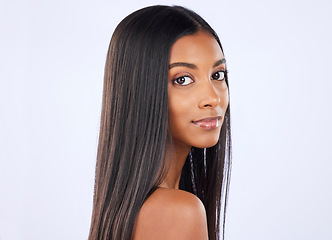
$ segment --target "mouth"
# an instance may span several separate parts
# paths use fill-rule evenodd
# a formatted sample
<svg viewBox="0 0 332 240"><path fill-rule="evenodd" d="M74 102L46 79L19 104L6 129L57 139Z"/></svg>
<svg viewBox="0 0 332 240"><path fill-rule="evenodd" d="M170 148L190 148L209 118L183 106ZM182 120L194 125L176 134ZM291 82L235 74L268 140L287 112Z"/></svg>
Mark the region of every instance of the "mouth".
<svg viewBox="0 0 332 240"><path fill-rule="evenodd" d="M211 130L215 129L219 127L221 123L221 116L216 116L218 117L210 117L201 119L196 121L192 121L192 123L201 128Z"/></svg>

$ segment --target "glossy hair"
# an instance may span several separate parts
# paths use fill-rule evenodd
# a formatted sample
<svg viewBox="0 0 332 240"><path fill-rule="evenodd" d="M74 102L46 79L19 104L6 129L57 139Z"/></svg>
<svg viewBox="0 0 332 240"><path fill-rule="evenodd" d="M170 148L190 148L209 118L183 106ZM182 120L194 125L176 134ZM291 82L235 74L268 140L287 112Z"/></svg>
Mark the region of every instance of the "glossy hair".
<svg viewBox="0 0 332 240"><path fill-rule="evenodd" d="M105 69L102 108L96 170L95 188L93 209L89 240L102 239L127 240L132 239L134 226L139 212L145 200L149 197L162 181L166 174L166 149L169 120L168 97L168 77L170 50L175 41L185 35L190 35L202 30L212 35L222 48L218 37L212 28L197 14L187 9L177 6L162 6L158 5L141 9L131 14L121 21L113 33L108 51ZM221 213L221 208L225 214L230 176L231 150L230 113L228 105L218 143L213 147L205 149L192 148L184 165L180 182L180 189L188 191L200 198L206 208L208 224L209 240L220 239L220 225L224 230L225 220L225 215ZM227 75L225 80L228 86Z"/></svg>

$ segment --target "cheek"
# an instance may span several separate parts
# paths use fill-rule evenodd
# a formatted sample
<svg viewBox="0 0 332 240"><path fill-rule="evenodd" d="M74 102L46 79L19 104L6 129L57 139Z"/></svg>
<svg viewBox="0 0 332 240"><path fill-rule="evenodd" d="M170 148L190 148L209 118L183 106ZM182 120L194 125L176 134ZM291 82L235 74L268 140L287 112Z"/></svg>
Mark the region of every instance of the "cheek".
<svg viewBox="0 0 332 240"><path fill-rule="evenodd" d="M192 120L193 114L193 112L195 108L195 96L184 91L176 91L177 89L174 91L170 91L169 94L169 101L168 99L169 104L170 124L171 122L172 135L183 134L184 134L184 129L186 129L193 119Z"/></svg>
<svg viewBox="0 0 332 240"><path fill-rule="evenodd" d="M227 83L225 83L222 88L221 88L219 92L220 100L220 104L222 109L226 111L227 108L229 103L229 99L228 88L226 84Z"/></svg>
<svg viewBox="0 0 332 240"><path fill-rule="evenodd" d="M194 108L193 104L195 100L193 94L189 94L183 91L177 91L177 88L176 90L170 91L169 92L168 98L170 115L171 118L179 116L184 116Z"/></svg>
<svg viewBox="0 0 332 240"><path fill-rule="evenodd" d="M223 108L226 110L228 106L229 102L228 88L223 95L223 106L224 104Z"/></svg>
<svg viewBox="0 0 332 240"><path fill-rule="evenodd" d="M182 122L181 120L186 114L187 109L188 111L188 107L186 103L187 102L182 101L182 99L178 98L173 98L169 100L169 111L171 123L172 127L176 127L174 125L182 124L180 123Z"/></svg>

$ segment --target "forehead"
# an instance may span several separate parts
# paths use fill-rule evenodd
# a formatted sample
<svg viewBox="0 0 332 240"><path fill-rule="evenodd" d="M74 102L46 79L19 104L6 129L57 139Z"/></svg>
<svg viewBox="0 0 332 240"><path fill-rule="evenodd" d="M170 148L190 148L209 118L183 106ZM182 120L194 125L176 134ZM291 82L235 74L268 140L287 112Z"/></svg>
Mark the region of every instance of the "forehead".
<svg viewBox="0 0 332 240"><path fill-rule="evenodd" d="M202 31L200 31L192 35L187 35L180 38L174 43L171 49L170 56L170 63L177 62L190 62L194 63L200 61L215 61L223 58L224 57L220 47L214 37L207 33Z"/></svg>

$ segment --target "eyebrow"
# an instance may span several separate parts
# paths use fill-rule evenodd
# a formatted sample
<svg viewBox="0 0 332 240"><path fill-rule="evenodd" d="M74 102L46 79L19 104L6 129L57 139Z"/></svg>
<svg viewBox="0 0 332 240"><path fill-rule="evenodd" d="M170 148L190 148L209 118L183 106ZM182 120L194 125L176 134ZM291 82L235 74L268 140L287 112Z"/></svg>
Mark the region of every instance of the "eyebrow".
<svg viewBox="0 0 332 240"><path fill-rule="evenodd" d="M222 64L226 63L226 59L224 58L223 58L219 60L212 66L215 67L216 67Z"/></svg>
<svg viewBox="0 0 332 240"><path fill-rule="evenodd" d="M182 66L180 67L185 67L193 69L197 69L197 66L194 64L183 62L176 62L174 63L173 63L169 65L169 69L174 68L172 67L177 67ZM212 66L215 67L216 67L226 62L226 60L227 59L223 58L219 60Z"/></svg>

